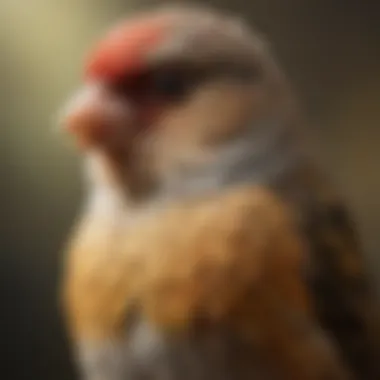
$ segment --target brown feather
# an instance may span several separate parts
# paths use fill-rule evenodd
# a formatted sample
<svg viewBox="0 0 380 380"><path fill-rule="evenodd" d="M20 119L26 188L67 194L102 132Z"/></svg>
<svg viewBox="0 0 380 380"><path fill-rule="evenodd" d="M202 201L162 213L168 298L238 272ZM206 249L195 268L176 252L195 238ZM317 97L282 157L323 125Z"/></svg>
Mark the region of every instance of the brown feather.
<svg viewBox="0 0 380 380"><path fill-rule="evenodd" d="M347 363L359 379L380 379L380 362L378 356L380 349L380 313L378 301L365 264L365 258L355 226L339 194L329 185L328 180L321 175L314 167L305 166L274 187L285 202L291 206L298 217L298 224L301 232L306 239L310 255L310 270L305 276L315 301L317 315L322 327L328 331L335 340Z"/></svg>
<svg viewBox="0 0 380 380"><path fill-rule="evenodd" d="M340 373L338 363L315 331L313 302L301 277L305 245L298 233L289 209L265 189L247 187L215 197L183 202L153 216L143 223L138 223L110 237L97 223L86 223L70 253L66 293L71 324L75 336L102 340L123 335L128 314L136 307L148 321L169 334L185 333L196 327L199 322L227 325L262 349L268 362L275 363L289 379L322 378L322 373Z"/></svg>

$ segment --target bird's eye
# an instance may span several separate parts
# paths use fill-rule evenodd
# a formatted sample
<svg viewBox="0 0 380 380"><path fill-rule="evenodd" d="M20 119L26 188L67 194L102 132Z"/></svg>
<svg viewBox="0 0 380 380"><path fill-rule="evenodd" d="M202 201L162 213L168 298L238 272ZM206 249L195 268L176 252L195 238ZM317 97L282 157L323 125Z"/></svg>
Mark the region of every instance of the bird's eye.
<svg viewBox="0 0 380 380"><path fill-rule="evenodd" d="M156 68L131 78L130 77L115 85L113 89L138 102L142 102L156 99L173 102L182 100L189 92L194 85L195 79L189 70L185 70L179 67L164 67L160 68Z"/></svg>
<svg viewBox="0 0 380 380"><path fill-rule="evenodd" d="M166 99L173 101L182 99L187 93L191 86L191 81L189 77L185 73L178 70L171 69L173 70L159 70L151 74L149 81L149 89L153 95L157 95Z"/></svg>

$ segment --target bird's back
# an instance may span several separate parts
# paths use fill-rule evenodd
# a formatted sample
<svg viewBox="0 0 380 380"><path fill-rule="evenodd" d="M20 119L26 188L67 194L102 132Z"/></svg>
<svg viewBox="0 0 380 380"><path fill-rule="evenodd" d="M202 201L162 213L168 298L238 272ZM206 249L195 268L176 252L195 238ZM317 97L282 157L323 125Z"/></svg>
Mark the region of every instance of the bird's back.
<svg viewBox="0 0 380 380"><path fill-rule="evenodd" d="M335 191L327 179L323 177L317 168L308 166L305 170L301 170L288 180L274 186L277 192L298 211L300 232L305 236L309 246L310 254L309 266L305 270L305 278L315 297L318 315L321 325L331 336L349 367L353 370L357 379L380 379L380 316L378 304L373 285L370 280L366 268L365 259L355 225L343 200Z"/></svg>

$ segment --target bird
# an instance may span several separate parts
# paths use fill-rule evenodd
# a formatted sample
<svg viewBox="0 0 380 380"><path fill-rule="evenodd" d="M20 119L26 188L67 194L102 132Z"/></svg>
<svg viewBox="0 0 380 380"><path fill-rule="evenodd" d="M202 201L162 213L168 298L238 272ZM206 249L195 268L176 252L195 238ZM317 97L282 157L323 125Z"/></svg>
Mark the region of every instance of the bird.
<svg viewBox="0 0 380 380"><path fill-rule="evenodd" d="M87 380L203 380L246 380L380 379L379 321L376 294L367 270L359 235L343 198L311 154L306 119L290 82L265 37L239 15L202 6L172 5L136 12L112 27L90 48L84 64L82 85L64 107L61 123L82 155L86 197L67 242L62 280L62 303L80 376Z"/></svg>

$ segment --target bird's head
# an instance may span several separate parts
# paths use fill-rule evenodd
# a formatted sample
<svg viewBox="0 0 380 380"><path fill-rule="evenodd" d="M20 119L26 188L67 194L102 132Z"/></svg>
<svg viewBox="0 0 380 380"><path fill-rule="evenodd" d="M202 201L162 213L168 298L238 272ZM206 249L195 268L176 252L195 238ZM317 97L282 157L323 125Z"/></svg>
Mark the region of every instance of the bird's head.
<svg viewBox="0 0 380 380"><path fill-rule="evenodd" d="M284 79L262 39L243 22L228 15L209 10L194 8L170 8L141 14L116 26L98 43L90 53L85 67L83 87L69 105L64 118L65 127L75 136L83 152L97 162L98 180L108 181L123 188L132 196L144 196L164 187L176 178L216 165L226 151L237 141L249 146L246 150L254 151L258 137L274 133L269 131L272 125L288 118L291 110L291 98ZM224 167L222 160L219 166Z"/></svg>

